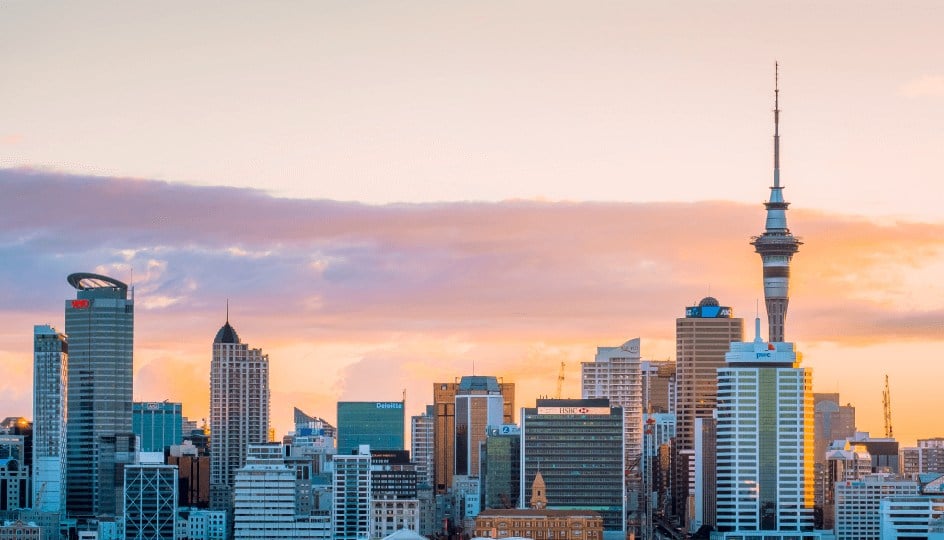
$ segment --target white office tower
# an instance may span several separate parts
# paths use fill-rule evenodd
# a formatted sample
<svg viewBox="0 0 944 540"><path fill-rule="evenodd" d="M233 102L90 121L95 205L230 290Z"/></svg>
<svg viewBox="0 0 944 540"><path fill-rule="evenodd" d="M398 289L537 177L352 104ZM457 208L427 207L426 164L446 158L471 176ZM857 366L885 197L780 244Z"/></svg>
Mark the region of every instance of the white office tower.
<svg viewBox="0 0 944 540"><path fill-rule="evenodd" d="M823 472L821 480L822 484L816 488L822 492L823 529L831 529L835 528L836 506L836 484L858 480L872 474L872 457L864 445L853 443L847 440L837 440L830 444L824 454L825 459Z"/></svg>
<svg viewBox="0 0 944 540"><path fill-rule="evenodd" d="M917 482L903 480L886 473L870 474L859 479L839 482L835 486L835 528L836 540L879 540L881 531L880 502L884 499L897 496L917 496L920 488Z"/></svg>
<svg viewBox="0 0 944 540"><path fill-rule="evenodd" d="M756 320L756 339L752 342L732 342L726 357L726 366L718 369L717 446L717 530L713 538L743 538L745 532L754 532L758 540L785 538L816 538L820 534L813 531L813 403L811 370L800 367L800 358L792 343L777 342L767 343L760 338L760 318Z"/></svg>
<svg viewBox="0 0 944 540"><path fill-rule="evenodd" d="M944 496L937 495L933 496L909 497L894 497L880 500L881 535L877 538L883 540L916 539L937 540L944 540Z"/></svg>
<svg viewBox="0 0 944 540"><path fill-rule="evenodd" d="M125 540L177 540L176 524L178 505L178 466L149 463L139 463L124 466L124 501L123 506L124 536Z"/></svg>
<svg viewBox="0 0 944 540"><path fill-rule="evenodd" d="M635 338L618 347L598 347L596 356L593 362L583 362L581 382L583 399L608 398L611 406L623 408L624 417L624 446L626 463L636 463L641 456L643 439L642 381L640 347L640 338Z"/></svg>
<svg viewBox="0 0 944 540"><path fill-rule="evenodd" d="M412 462L416 465L417 479L418 486L427 486L432 487L433 479L434 434L435 416L434 406L427 406L424 414L411 417L411 442Z"/></svg>
<svg viewBox="0 0 944 540"><path fill-rule="evenodd" d="M34 509L43 512L65 513L65 481L68 343L66 336L48 325L35 325L34 330L33 429L33 465L32 500Z"/></svg>
<svg viewBox="0 0 944 540"><path fill-rule="evenodd" d="M326 519L319 520L296 514L296 472L285 464L282 445L275 443L250 445L245 466L237 471L235 479L234 506L234 536L236 540L251 539L324 538L330 538L330 528Z"/></svg>
<svg viewBox="0 0 944 540"><path fill-rule="evenodd" d="M332 539L337 540L363 540L369 537L371 529L370 519L371 495L371 458L369 445L360 445L357 454L335 456L333 478L334 500L332 511L332 518L334 533Z"/></svg>

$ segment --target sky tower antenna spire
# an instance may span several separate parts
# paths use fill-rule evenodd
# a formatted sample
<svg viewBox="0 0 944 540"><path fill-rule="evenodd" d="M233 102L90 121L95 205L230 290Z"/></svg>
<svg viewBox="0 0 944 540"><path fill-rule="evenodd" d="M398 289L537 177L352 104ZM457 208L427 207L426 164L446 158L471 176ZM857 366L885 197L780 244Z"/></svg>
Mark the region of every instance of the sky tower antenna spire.
<svg viewBox="0 0 944 540"><path fill-rule="evenodd" d="M774 188L780 188L780 183L779 136L779 115L780 111L779 106L779 63L775 61L775 107L774 111L775 121L774 146Z"/></svg>

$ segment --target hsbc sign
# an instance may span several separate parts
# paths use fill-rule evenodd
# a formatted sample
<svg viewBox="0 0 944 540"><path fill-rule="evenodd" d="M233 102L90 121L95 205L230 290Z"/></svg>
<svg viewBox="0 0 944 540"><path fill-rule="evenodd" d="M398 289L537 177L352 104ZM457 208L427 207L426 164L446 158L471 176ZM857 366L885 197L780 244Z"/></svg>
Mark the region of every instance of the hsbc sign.
<svg viewBox="0 0 944 540"><path fill-rule="evenodd" d="M538 407L537 414L548 415L609 415L611 411L609 407Z"/></svg>

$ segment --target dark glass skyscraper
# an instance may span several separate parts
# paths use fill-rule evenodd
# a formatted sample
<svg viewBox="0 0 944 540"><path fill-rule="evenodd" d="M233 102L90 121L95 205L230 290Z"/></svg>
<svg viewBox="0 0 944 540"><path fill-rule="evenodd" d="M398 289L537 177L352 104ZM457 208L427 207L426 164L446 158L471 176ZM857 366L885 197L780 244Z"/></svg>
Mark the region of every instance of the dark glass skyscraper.
<svg viewBox="0 0 944 540"><path fill-rule="evenodd" d="M132 397L134 301L127 285L111 277L88 273L78 273L68 276L68 283L77 290L76 299L65 302L65 329L69 339L67 432L67 510L72 516L89 517L115 510L103 507L109 493L114 499L114 485L103 485L98 471L115 469L113 464L103 462L109 455L98 451L103 438L131 432Z"/></svg>

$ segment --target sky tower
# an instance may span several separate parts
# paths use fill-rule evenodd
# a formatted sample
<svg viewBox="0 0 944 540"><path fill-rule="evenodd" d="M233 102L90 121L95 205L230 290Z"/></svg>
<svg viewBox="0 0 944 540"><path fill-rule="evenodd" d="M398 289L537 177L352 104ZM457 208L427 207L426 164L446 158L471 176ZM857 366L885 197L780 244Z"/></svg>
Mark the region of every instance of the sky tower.
<svg viewBox="0 0 944 540"><path fill-rule="evenodd" d="M768 318L770 342L784 342L784 326L789 299L788 289L789 281L789 267L792 257L798 250L802 242L792 235L787 225L786 212L789 205L784 199L780 182L779 143L779 100L778 67L775 63L775 101L774 118L775 122L774 145L774 179L769 201L764 204L767 210L765 231L759 236L753 237L751 243L762 259L764 292Z"/></svg>

